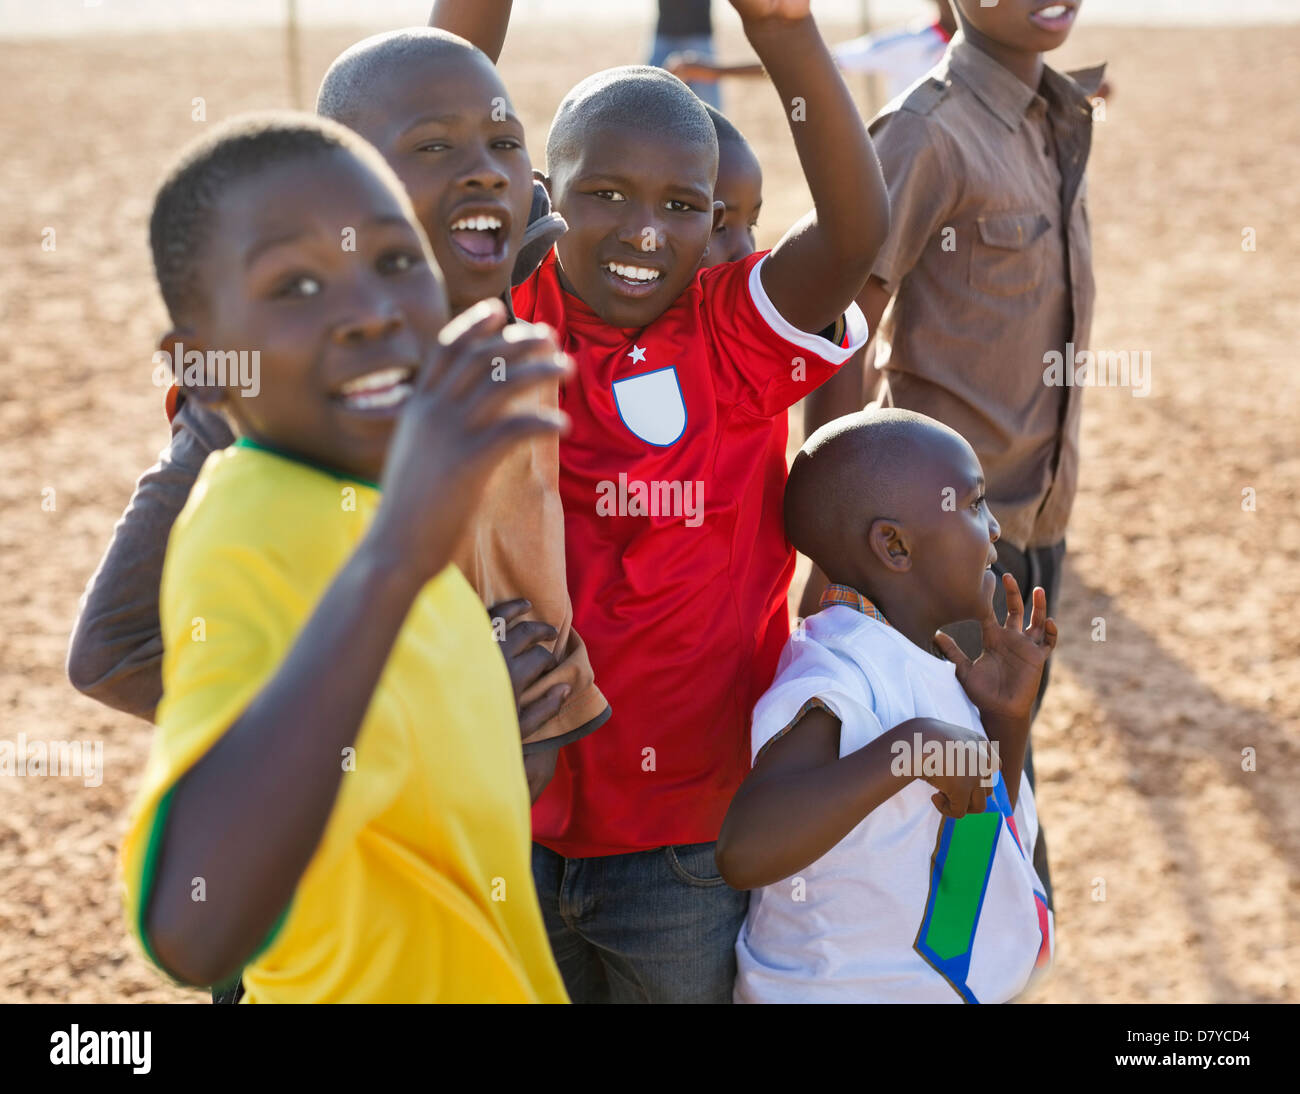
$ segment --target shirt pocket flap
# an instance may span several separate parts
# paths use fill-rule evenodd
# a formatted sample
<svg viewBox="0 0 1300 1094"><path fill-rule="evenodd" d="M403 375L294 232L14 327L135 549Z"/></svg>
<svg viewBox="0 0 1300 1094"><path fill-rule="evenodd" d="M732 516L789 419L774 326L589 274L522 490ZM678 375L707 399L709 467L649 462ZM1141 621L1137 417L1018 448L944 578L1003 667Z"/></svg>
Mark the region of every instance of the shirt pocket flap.
<svg viewBox="0 0 1300 1094"><path fill-rule="evenodd" d="M998 248L1016 250L1022 249L1042 236L1050 228L1050 219L1043 213L1027 213L1023 214L1004 214L977 218L978 228L981 240L987 245Z"/></svg>

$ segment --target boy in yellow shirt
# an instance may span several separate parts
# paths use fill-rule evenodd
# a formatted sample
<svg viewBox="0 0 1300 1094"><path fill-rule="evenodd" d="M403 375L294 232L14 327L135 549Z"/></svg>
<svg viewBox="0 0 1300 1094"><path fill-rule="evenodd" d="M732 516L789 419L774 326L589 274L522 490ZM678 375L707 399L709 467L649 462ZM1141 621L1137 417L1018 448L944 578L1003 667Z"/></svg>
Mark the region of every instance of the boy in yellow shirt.
<svg viewBox="0 0 1300 1094"><path fill-rule="evenodd" d="M222 983L242 969L247 1001L566 1001L530 879L529 804L511 684L481 603L450 559L480 490L496 465L517 445L558 431L558 418L518 412L519 396L556 382L566 367L547 331L507 323L500 303L480 304L446 328L447 302L431 252L400 184L375 150L344 128L308 116L268 115L222 127L189 151L159 191L150 228L157 277L186 360L206 369L191 395L223 410L241 438L209 459L171 535L162 579L163 695L153 749L123 850L128 918L150 957L178 980L195 985ZM252 373L223 367L242 350L255 364Z"/></svg>

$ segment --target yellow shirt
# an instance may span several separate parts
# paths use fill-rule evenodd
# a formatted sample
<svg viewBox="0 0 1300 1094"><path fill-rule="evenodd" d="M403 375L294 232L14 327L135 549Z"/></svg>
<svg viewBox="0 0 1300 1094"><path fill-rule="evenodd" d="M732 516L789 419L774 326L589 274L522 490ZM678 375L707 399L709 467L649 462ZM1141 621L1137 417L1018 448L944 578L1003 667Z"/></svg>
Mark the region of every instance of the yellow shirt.
<svg viewBox="0 0 1300 1094"><path fill-rule="evenodd" d="M397 638L355 743L355 755L339 757L345 773L327 827L284 915L243 972L247 1002L568 1001L546 937L531 875L530 808L511 684L482 604L455 566L446 568L419 593ZM164 691L153 748L122 853L129 924L150 953L142 928L172 788L237 719L276 671L315 605L358 544L380 501L378 489L242 443L209 458L170 536L161 589Z"/></svg>

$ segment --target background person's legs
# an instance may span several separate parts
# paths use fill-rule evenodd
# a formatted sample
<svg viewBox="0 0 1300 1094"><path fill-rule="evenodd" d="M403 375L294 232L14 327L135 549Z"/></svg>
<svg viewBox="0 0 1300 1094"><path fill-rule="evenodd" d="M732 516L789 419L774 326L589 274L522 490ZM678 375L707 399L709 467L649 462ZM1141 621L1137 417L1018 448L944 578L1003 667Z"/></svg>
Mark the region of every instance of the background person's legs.
<svg viewBox="0 0 1300 1094"><path fill-rule="evenodd" d="M677 53L689 53L697 55L703 60L712 61L716 59L711 35L669 36L656 34L653 41L649 64L661 68L669 57ZM722 110L720 85L717 81L707 82L691 82L687 84L697 97L717 110Z"/></svg>

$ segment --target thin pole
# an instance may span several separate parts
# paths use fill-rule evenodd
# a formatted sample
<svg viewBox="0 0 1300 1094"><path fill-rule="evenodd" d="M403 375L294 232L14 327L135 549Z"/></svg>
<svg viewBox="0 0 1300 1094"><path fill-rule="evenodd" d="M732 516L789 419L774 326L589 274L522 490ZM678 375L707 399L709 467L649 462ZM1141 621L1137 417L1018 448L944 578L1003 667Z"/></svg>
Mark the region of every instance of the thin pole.
<svg viewBox="0 0 1300 1094"><path fill-rule="evenodd" d="M868 72L863 74L861 92L865 109L863 113L865 119L872 118L883 101L880 79L877 75ZM874 29L870 11L870 0L859 0L859 35L867 35Z"/></svg>
<svg viewBox="0 0 1300 1094"><path fill-rule="evenodd" d="M300 77L301 67L299 40L298 9L297 0L287 0L286 23L286 49L287 71L289 84L290 102L295 109L302 110L301 81Z"/></svg>

